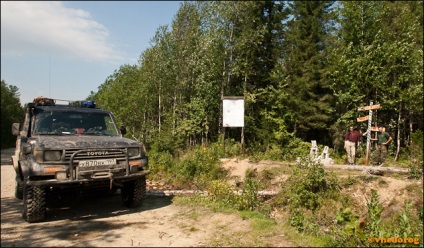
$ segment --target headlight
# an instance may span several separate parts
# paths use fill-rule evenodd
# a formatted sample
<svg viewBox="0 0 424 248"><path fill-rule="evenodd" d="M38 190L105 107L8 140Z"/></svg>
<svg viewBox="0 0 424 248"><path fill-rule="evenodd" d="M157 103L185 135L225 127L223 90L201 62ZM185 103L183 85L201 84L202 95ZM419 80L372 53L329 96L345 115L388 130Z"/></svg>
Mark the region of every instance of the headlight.
<svg viewBox="0 0 424 248"><path fill-rule="evenodd" d="M61 157L61 151L45 151L44 154L44 161L59 161Z"/></svg>
<svg viewBox="0 0 424 248"><path fill-rule="evenodd" d="M140 155L140 150L137 146L136 148L128 148L127 153L128 151L128 156L131 157L137 156Z"/></svg>

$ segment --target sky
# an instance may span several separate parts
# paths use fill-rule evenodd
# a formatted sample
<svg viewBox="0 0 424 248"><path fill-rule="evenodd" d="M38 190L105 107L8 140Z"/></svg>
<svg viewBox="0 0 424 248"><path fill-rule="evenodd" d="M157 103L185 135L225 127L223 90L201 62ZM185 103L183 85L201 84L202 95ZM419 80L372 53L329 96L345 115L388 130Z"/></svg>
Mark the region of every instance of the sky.
<svg viewBox="0 0 424 248"><path fill-rule="evenodd" d="M172 22L180 6L181 1L27 1L1 1L1 79L8 85L13 85L17 87L22 105L33 100L37 95L62 100L85 100L92 91L97 92L99 86L121 66L127 64L132 65L137 64L141 54L151 46L150 42L159 27L165 25L172 26Z"/></svg>

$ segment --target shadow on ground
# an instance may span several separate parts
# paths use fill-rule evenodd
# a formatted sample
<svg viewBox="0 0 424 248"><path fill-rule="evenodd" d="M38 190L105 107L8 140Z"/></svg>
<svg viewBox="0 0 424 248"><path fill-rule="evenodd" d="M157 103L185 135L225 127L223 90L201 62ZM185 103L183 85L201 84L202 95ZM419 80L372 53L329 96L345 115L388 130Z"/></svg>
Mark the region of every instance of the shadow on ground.
<svg viewBox="0 0 424 248"><path fill-rule="evenodd" d="M12 234L13 239L1 237L1 247L6 247L39 246L36 244L42 244L52 239L67 240L75 238L74 235L79 235L78 240L84 240L84 234L89 241L88 236L104 232L107 230L117 229L134 225L138 228L142 228L149 223L138 220L132 223L108 221L100 221L103 219L161 208L172 204L172 197L163 197L147 196L141 207L133 208L127 208L123 206L120 195L118 190L118 193L112 194L105 194L87 195L74 199L64 199L54 202L48 201L46 217L44 221L37 223L26 223L22 218L22 201L15 198L2 198L1 205L1 214L2 232ZM32 233L44 233L45 237L41 239L38 236L36 240L32 238ZM119 238L115 235L105 237L112 241L118 238ZM93 246L90 243L84 244L79 242L77 246Z"/></svg>

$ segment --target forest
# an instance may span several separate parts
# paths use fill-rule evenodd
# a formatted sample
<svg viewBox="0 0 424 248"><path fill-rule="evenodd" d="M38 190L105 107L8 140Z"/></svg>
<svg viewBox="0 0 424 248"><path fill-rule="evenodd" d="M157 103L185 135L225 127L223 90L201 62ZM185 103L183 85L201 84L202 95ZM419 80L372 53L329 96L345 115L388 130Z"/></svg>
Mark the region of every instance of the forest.
<svg viewBox="0 0 424 248"><path fill-rule="evenodd" d="M278 150L290 155L290 149L300 142L315 140L320 144L327 145L337 151L343 148L343 136L348 126L352 125L364 131L368 128L366 122L357 122L357 118L365 113L357 111L359 107L380 103L381 108L373 114L373 126L385 126L396 142L393 146L397 156L402 147L408 146L412 132L423 129L423 1L228 1L198 1L182 3L170 26L160 26L151 40L151 46L141 54L137 65L123 65L107 78L89 98L94 98L100 106L112 110L120 123L125 124L130 133L149 147L153 146L163 151L178 150L220 141L222 137L239 143L245 152ZM222 128L222 98L228 96L240 96L244 98L245 115L244 128Z"/></svg>
<svg viewBox="0 0 424 248"><path fill-rule="evenodd" d="M124 124L129 132L127 136L140 140L151 150L173 153L221 141L223 137L230 142L238 143L244 153L280 153L282 159L289 159L293 148L304 142L314 140L337 151L343 151L343 136L348 126L352 125L363 131L367 130L367 122L357 122L357 118L367 114L357 109L371 104L380 104L381 108L374 112L372 126L385 126L396 142L391 147L395 156L410 144L411 133L423 129L423 1L199 1L182 2L171 24L158 27L155 36L151 38L151 47L143 51L136 65L124 64L117 69L99 85L97 92L91 92L87 99L95 99L99 107L111 110L115 115L119 123ZM244 128L222 128L222 99L227 96L244 97ZM3 113L3 85L11 95L19 95L18 90L2 82L2 117Z"/></svg>

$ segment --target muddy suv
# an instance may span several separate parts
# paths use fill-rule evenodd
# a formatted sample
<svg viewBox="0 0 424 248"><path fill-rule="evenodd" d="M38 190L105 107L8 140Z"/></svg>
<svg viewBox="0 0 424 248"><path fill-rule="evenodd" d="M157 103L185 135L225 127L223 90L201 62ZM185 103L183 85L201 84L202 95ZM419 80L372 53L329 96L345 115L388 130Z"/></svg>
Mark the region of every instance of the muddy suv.
<svg viewBox="0 0 424 248"><path fill-rule="evenodd" d="M111 112L95 108L95 101L76 102L66 105L56 104L56 100L42 97L35 99L33 103L26 104L26 111L23 124L17 123L12 124L12 133L17 136L15 153L12 157L13 165L16 172L15 196L19 199L23 199L23 218L28 222L37 222L43 220L46 214L46 200L50 195L59 194L69 189L91 189L96 188L114 190L120 189L122 200L125 206L132 207L139 206L145 197L146 191L146 175L151 172L147 169L148 159L143 145L136 141L122 137L127 132L124 126L118 128Z"/></svg>

